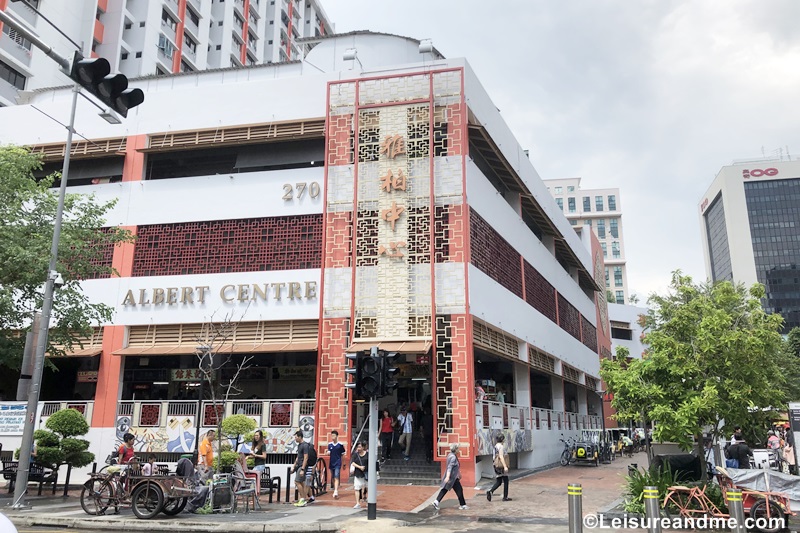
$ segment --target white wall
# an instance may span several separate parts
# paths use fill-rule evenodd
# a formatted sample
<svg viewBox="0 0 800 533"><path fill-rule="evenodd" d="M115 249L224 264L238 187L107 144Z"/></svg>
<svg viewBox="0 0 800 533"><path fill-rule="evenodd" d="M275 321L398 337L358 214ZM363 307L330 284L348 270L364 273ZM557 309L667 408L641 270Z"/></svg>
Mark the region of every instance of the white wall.
<svg viewBox="0 0 800 533"><path fill-rule="evenodd" d="M645 348L639 337L644 333L642 328L639 324L639 315L647 315L648 309L647 308L630 305L625 305L609 303L608 308L609 321L622 322L629 324L632 331L632 341L612 338L612 353L616 354L617 347L620 346L628 348L631 357L640 359Z"/></svg>
<svg viewBox="0 0 800 533"><path fill-rule="evenodd" d="M158 180L68 187L68 193L93 194L99 203L117 199L117 203L107 214L106 225L140 225L301 215L322 213L322 200L324 196L324 168L314 168L270 171ZM284 184L291 184L294 192L292 200L284 200ZM301 182L308 184L302 198L297 198L296 184ZM316 198L311 197L309 188L312 183L317 183L320 191Z"/></svg>
<svg viewBox="0 0 800 533"><path fill-rule="evenodd" d="M547 248L531 231L520 217L491 184L472 161L467 161L467 199L471 207L477 212L543 276L583 314L584 318L596 326L596 313L593 301L589 299L574 279L564 269ZM576 235L574 229L570 228L572 236L571 242L577 247L575 252L586 253L586 249L580 237Z"/></svg>
<svg viewBox="0 0 800 533"><path fill-rule="evenodd" d="M576 368L593 376L599 376L599 358L595 353L532 307L472 265L469 266L469 300L471 313L478 318L534 346L538 347Z"/></svg>
<svg viewBox="0 0 800 533"><path fill-rule="evenodd" d="M115 310L111 323L115 325L131 325L199 323L222 319L230 312L233 320L258 321L315 319L319 318L320 269L252 272L119 278L83 281L81 284L87 297L94 303L103 303ZM302 297L288 298L289 282L298 282ZM256 296L252 287L255 283L267 292L267 299ZM164 303L154 303L156 289L164 290ZM168 288L175 288L173 303L166 301ZM285 287L274 287L273 283L287 283ZM275 294L279 289L282 297L279 301Z"/></svg>

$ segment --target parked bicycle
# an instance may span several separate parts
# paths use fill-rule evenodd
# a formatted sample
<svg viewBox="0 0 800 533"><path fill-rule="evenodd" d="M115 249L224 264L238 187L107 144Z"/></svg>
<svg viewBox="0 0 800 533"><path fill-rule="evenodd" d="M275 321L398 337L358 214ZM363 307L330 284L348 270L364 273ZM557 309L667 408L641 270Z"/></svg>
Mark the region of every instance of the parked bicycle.
<svg viewBox="0 0 800 533"><path fill-rule="evenodd" d="M575 443L574 438L570 437L567 439L559 439L560 442L564 443L564 449L561 454L560 463L563 466L568 466L572 461L574 457L575 451Z"/></svg>

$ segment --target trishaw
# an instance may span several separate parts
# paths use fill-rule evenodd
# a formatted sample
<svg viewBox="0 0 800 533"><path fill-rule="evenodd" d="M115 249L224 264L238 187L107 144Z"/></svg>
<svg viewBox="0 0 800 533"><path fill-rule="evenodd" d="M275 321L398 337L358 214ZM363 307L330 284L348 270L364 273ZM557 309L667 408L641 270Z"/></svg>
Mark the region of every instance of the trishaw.
<svg viewBox="0 0 800 533"><path fill-rule="evenodd" d="M600 463L600 446L602 430L590 430L584 429L581 433L580 437L574 445L573 462L585 462L593 464L598 467Z"/></svg>
<svg viewBox="0 0 800 533"><path fill-rule="evenodd" d="M121 506L130 505L135 516L142 519L149 519L154 517L160 512L171 516L180 513L193 493L190 481L186 478L163 474L148 476L140 476L140 471L121 466L113 465L90 475L90 479L85 483L81 491L80 500L83 510L89 515L103 515L109 507L113 506L116 514Z"/></svg>
<svg viewBox="0 0 800 533"><path fill-rule="evenodd" d="M728 505L728 490L739 488L742 492L742 503L745 514L756 520L754 524L756 530L766 533L777 533L787 526L787 515L795 515L791 510L790 493L758 489L759 483L753 480L762 477L751 469L727 469L717 466L715 474L721 487L725 504ZM663 506L668 516L675 513L684 518L699 518L706 516L727 519L731 516L717 507L706 494L706 485L689 487L681 485L668 487ZM769 489L771 476L786 476L788 483L793 486L798 484L790 476L767 471L763 474L765 482L765 488ZM787 486L776 479L772 482L779 486ZM737 483L734 478L744 480Z"/></svg>

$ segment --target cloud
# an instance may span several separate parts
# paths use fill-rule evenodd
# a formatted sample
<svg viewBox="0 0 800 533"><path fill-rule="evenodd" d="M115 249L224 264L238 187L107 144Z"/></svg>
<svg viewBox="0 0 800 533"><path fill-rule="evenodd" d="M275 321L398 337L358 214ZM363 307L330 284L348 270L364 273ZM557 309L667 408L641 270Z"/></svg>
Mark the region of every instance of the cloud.
<svg viewBox="0 0 800 533"><path fill-rule="evenodd" d="M800 15L800 2L789 0L730 0L726 2L598 0L499 2L472 0L405 0L399 4L365 0L337 0L324 5L339 32L366 29L430 39L446 57L466 57L521 144L531 150L531 159L543 178L581 176L583 187L620 187L630 290L641 295L667 288L671 271L678 268L698 279L705 279L697 206L718 170L733 160L775 155L787 149L800 153L800 108L796 104L800 81L800 33L796 28Z"/></svg>

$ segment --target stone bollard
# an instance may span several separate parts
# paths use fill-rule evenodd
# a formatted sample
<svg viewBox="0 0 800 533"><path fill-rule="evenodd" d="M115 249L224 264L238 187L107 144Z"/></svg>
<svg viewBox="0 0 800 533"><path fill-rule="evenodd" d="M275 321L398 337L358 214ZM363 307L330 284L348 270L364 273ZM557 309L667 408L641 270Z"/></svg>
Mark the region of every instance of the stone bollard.
<svg viewBox="0 0 800 533"><path fill-rule="evenodd" d="M745 517L744 513L742 493L741 489L727 489L727 502L729 509L731 518L735 519L736 523L734 527L730 528L732 533L747 533L745 525Z"/></svg>
<svg viewBox="0 0 800 533"><path fill-rule="evenodd" d="M582 533L583 527L582 500L582 486L579 484L568 484L568 498L569 520L569 533Z"/></svg>
<svg viewBox="0 0 800 533"><path fill-rule="evenodd" d="M660 512L660 501L657 487L653 486L645 486L643 492L645 508L645 514L648 525L648 533L661 533Z"/></svg>

